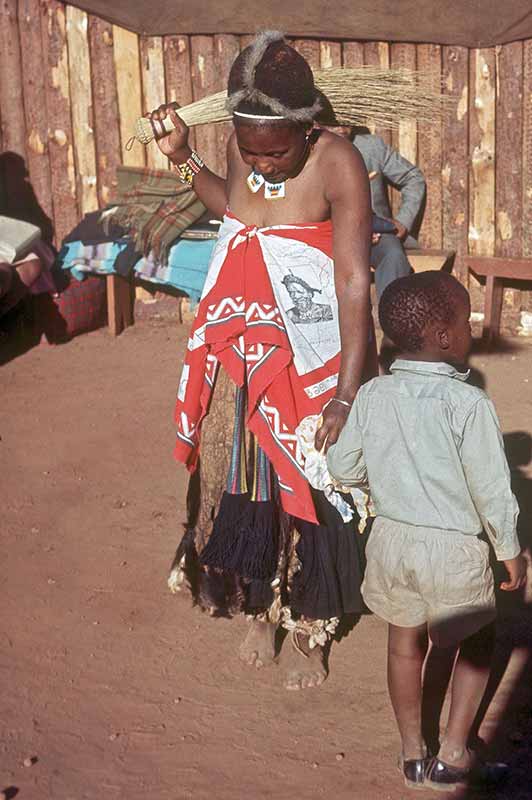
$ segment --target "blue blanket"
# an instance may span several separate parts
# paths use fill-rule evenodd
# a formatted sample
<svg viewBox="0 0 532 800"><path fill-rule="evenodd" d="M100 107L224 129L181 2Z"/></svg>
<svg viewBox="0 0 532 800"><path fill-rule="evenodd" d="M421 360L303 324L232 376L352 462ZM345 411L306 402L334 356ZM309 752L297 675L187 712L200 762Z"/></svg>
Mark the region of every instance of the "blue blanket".
<svg viewBox="0 0 532 800"><path fill-rule="evenodd" d="M170 286L183 292L195 301L199 300L202 290L211 256L216 240L179 240L170 248L167 265L157 262L152 253L136 262L134 272L140 278L164 286ZM59 263L62 268L70 271L76 279L82 280L88 273L106 275L115 273L114 265L118 256L127 246L129 240L123 239L99 244L84 244L80 241L65 243L59 255Z"/></svg>

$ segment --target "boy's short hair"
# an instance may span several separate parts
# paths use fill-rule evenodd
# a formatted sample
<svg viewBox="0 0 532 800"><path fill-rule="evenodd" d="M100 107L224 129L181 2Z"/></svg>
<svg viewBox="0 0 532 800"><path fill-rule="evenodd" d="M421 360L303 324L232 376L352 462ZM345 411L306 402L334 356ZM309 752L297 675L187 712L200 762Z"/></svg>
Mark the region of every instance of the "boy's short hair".
<svg viewBox="0 0 532 800"><path fill-rule="evenodd" d="M461 283L448 273L440 271L427 271L397 279L388 285L382 295L379 305L379 319L383 332L402 350L410 352L419 351L423 346L425 332L428 324L436 321L446 324L451 323L455 318L460 302L468 298L468 293Z"/></svg>

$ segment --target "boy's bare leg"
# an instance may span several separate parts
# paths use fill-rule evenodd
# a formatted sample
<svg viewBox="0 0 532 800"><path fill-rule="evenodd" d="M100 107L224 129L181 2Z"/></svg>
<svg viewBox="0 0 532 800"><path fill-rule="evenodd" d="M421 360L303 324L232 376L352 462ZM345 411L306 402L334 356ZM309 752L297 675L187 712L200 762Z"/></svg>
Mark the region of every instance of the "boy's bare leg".
<svg viewBox="0 0 532 800"><path fill-rule="evenodd" d="M286 675L284 683L286 689L294 691L309 688L315 688L321 685L327 677L327 669L325 663L325 656L323 647L317 646L310 648L309 643L309 637L297 632L295 644L291 639L294 634L290 634L287 638L291 640L285 642L281 658L283 667Z"/></svg>
<svg viewBox="0 0 532 800"><path fill-rule="evenodd" d="M249 665L259 668L267 666L273 662L275 654L275 636L278 625L257 620L253 620L248 630L248 632L240 648L239 655L240 659Z"/></svg>
<svg viewBox="0 0 532 800"><path fill-rule="evenodd" d="M403 628L389 624L388 645L388 684L390 696L402 742L402 755L405 760L424 758L425 754L425 746L422 735L421 714L422 684L421 680L423 663L426 656L428 641L426 624L413 628Z"/></svg>
<svg viewBox="0 0 532 800"><path fill-rule="evenodd" d="M466 768L472 764L473 755L467 748L468 738L488 681L495 640L495 631L494 624L490 624L462 642L460 648L453 675L451 702L448 724L438 756L441 761L455 767Z"/></svg>
<svg viewBox="0 0 532 800"><path fill-rule="evenodd" d="M423 737L430 754L434 755L438 752L440 744L440 719L448 687L450 683L452 672L458 649L458 645L448 648L437 648L432 645L425 661L423 673L422 706L422 727Z"/></svg>

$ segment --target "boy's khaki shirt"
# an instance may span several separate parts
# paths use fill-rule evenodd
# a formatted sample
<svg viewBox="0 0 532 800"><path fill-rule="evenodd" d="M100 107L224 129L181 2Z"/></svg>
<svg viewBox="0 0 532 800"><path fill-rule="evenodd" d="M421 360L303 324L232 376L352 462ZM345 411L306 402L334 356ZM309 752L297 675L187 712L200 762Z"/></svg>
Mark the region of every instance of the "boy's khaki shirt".
<svg viewBox="0 0 532 800"><path fill-rule="evenodd" d="M399 359L392 366L392 375L374 378L360 389L346 424L336 444L330 447L327 458L330 473L345 486L369 486L377 516L410 524L477 535L484 529L489 537L498 560L508 560L518 555L521 549L515 532L519 508L511 489L510 475L497 416L492 403L483 391L465 383L469 373L460 373L452 366L443 362L408 361Z"/></svg>

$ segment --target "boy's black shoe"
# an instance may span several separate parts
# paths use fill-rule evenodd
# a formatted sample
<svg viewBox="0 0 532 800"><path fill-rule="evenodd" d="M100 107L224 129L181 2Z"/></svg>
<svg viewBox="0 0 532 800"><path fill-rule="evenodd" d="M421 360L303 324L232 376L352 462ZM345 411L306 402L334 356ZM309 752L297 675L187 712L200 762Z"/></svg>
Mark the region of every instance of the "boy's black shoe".
<svg viewBox="0 0 532 800"><path fill-rule="evenodd" d="M425 770L425 786L440 791L452 791L464 786L477 786L481 787L494 786L503 782L508 776L509 770L508 765L501 763L492 763L486 762L477 764L470 768L461 768L448 765L434 757L428 763Z"/></svg>
<svg viewBox="0 0 532 800"><path fill-rule="evenodd" d="M399 769L403 774L405 785L410 788L424 788L425 769L428 762L428 758L410 759L404 760L400 757L398 765Z"/></svg>

